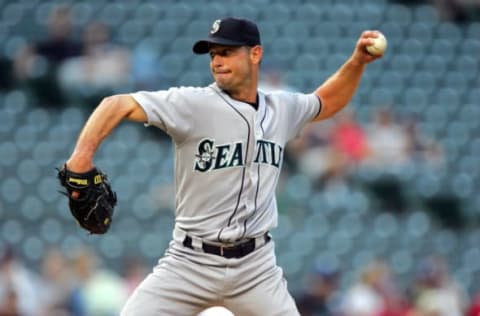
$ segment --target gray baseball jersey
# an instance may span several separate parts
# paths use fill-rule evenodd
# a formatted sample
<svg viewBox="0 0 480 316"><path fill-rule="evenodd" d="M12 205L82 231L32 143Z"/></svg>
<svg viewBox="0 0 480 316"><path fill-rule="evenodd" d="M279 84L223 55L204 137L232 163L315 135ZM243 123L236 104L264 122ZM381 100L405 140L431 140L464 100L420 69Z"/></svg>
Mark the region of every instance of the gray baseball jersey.
<svg viewBox="0 0 480 316"><path fill-rule="evenodd" d="M172 242L154 270L136 289L122 310L121 316L152 315L168 315L187 316L196 315L209 306L224 305L236 315L270 315L295 316L299 315L296 305L288 291L282 270L277 266L274 251L274 243L264 234L277 225L277 212L275 189L280 172L286 142L298 134L302 127L319 113L320 103L316 95L282 92L265 94L258 92L258 110L246 103L235 101L214 84L203 88L172 88L166 91L150 92L137 92L132 95L146 112L149 125L158 126L171 136L175 145L176 220ZM244 239L254 240L254 251L238 257L224 257L222 252L218 255L205 252L203 245L214 243L232 243Z"/></svg>
<svg viewBox="0 0 480 316"><path fill-rule="evenodd" d="M275 195L275 190L283 160L285 144L299 133L303 126L318 114L321 106L318 97L314 94L307 94L284 92L258 93L258 110L246 103L235 100L218 88L216 84L201 88L184 87L155 92L139 92L131 94L143 108L148 118L148 124L159 127L171 136L175 145L176 228L203 239L214 241L231 242L245 238L260 236L277 225L277 205Z"/></svg>

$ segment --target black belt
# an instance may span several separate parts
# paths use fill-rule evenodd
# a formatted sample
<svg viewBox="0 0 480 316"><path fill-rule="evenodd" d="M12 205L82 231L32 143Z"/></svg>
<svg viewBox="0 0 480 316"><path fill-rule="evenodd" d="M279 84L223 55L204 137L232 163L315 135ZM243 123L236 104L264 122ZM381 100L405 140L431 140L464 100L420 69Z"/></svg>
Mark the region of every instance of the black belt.
<svg viewBox="0 0 480 316"><path fill-rule="evenodd" d="M202 248L205 253L213 254L227 258L240 258L245 256L256 250L255 239L250 239L234 246L222 246L211 244L206 243L202 243ZM194 249L192 242L192 238L187 235L184 240L183 243L184 246L189 248ZM271 238L269 234L265 232L264 236L265 244L269 242Z"/></svg>

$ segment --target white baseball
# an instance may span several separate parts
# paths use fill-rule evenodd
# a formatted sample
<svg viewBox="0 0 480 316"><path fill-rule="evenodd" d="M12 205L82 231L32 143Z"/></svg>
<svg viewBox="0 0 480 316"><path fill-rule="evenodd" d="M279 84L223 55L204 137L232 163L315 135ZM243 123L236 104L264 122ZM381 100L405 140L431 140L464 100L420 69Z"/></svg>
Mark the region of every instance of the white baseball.
<svg viewBox="0 0 480 316"><path fill-rule="evenodd" d="M378 37L374 38L373 37L374 42L373 44L366 47L367 51L372 55L376 56L381 55L383 55L387 47L387 41L385 36L381 33L379 33Z"/></svg>

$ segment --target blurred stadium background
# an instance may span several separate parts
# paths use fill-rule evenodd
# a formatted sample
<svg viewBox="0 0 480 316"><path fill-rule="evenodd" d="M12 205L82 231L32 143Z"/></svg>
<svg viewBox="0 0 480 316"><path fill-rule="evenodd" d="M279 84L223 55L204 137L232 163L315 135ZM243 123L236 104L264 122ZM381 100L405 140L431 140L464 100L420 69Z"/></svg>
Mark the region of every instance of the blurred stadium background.
<svg viewBox="0 0 480 316"><path fill-rule="evenodd" d="M369 126L377 110L386 106L400 120L414 117L419 133L437 143L442 153L442 163L432 166L412 159L407 163L387 165L349 166L347 175L326 184L306 173L293 149L287 160L278 192L280 211L279 227L274 231L279 264L283 267L292 292L301 294L310 275L328 266L337 269L341 275L338 289L341 294L356 282L360 270L373 260L381 258L391 270L397 287L407 292L414 281L425 258L435 254L444 258L450 275L466 293L466 307L480 290L480 197L478 190L480 183L480 71L480 29L478 5L475 1L445 11L437 2L424 1L350 0L303 0L187 1L112 0L78 1L0 0L0 177L0 252L6 262L10 248L27 270L40 275L47 251L55 247L69 260L76 258L79 248L88 247L107 270L123 276L127 262L134 258L150 269L168 246L173 225L172 143L161 133L125 122L101 148L95 163L109 174L120 199L111 231L103 236L89 236L77 227L69 213L65 200L58 192L55 168L68 158L81 127L93 107L107 94L131 92L140 89L161 89L176 85L205 85L211 82L207 56L192 56L191 44L205 34L213 20L226 15L244 16L258 21L265 51L264 64L266 73L278 73L284 85L299 91L311 91L341 65L351 52L361 30L380 29L390 41L386 56L368 67L358 91L350 105L360 126ZM70 40L82 42L87 25L101 21L111 34L103 41L123 53L113 66L88 70L92 76L108 77L90 81L82 77L72 81L76 70L85 71L85 66L64 65L74 57L58 62L35 52L36 43L47 38L52 13L61 4L70 9L71 25Z"/></svg>

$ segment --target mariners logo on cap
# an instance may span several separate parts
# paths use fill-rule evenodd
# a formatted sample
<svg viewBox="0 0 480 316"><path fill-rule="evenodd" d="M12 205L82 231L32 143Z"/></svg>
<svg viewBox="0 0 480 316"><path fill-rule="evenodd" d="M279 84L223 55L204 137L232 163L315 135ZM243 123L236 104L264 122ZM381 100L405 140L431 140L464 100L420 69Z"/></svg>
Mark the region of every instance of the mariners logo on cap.
<svg viewBox="0 0 480 316"><path fill-rule="evenodd" d="M219 30L220 26L221 20L217 20L213 22L210 32L212 34L216 33Z"/></svg>

